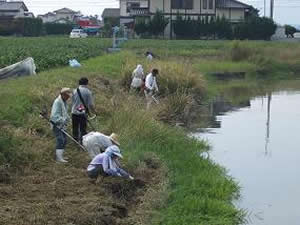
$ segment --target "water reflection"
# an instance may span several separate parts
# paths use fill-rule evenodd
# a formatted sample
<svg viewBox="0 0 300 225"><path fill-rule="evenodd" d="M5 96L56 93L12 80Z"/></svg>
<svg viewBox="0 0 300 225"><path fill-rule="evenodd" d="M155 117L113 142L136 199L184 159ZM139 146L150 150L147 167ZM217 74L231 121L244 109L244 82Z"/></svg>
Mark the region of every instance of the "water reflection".
<svg viewBox="0 0 300 225"><path fill-rule="evenodd" d="M270 120L271 108L271 104L272 94L270 91L267 96L268 101L267 106L267 115L266 130L265 147L265 154L267 157L268 153L268 146L270 139Z"/></svg>
<svg viewBox="0 0 300 225"><path fill-rule="evenodd" d="M210 122L208 126L210 128L221 128L221 120L220 122L217 118L217 116L224 115L225 113L235 111L243 107L249 107L251 106L250 101L250 99L245 100L238 102L240 103L234 104L227 100L222 96L217 96L211 104L210 102L209 113L209 120Z"/></svg>
<svg viewBox="0 0 300 225"><path fill-rule="evenodd" d="M247 219L249 224L260 225L280 225L284 224L295 225L299 225L300 213L300 209L299 205L300 197L300 180L298 179L300 167L300 153L299 149L300 143L299 133L300 121L300 91L290 91L273 92L269 90L263 96L250 98L238 104L234 104L223 97L218 97L214 103L210 106L209 113L212 121L210 125L212 133L199 133L193 134L197 137L208 140L212 147L210 158L214 160L228 169L230 175L236 179L240 184L242 188L240 201L235 203L238 207L248 210L248 215ZM300 90L300 84L297 88Z"/></svg>

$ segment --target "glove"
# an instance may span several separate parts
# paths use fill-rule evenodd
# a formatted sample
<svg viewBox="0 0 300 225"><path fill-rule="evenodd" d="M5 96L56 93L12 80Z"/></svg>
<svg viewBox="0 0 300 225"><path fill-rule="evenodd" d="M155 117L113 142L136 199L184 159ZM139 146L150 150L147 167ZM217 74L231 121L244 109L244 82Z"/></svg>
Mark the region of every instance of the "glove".
<svg viewBox="0 0 300 225"><path fill-rule="evenodd" d="M130 176L129 177L130 180L134 180L134 177Z"/></svg>

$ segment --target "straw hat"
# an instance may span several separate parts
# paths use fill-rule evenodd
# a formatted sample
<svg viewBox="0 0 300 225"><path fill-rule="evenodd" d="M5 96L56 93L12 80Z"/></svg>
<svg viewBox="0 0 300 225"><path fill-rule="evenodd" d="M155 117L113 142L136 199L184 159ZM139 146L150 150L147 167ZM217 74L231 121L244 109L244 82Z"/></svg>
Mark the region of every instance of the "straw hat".
<svg viewBox="0 0 300 225"><path fill-rule="evenodd" d="M66 94L70 96L71 97L72 96L72 92L70 88L65 87L61 89L60 93L62 94Z"/></svg>
<svg viewBox="0 0 300 225"><path fill-rule="evenodd" d="M119 144L118 139L119 139L117 134L113 133L108 137L110 138L112 142L115 142L113 143L117 145L120 146L120 142Z"/></svg>

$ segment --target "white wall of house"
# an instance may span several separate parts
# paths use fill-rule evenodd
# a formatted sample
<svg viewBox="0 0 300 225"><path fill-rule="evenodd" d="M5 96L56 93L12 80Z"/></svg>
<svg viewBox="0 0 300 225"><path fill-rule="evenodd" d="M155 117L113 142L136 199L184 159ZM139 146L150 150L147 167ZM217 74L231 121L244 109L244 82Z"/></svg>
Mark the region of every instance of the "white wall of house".
<svg viewBox="0 0 300 225"><path fill-rule="evenodd" d="M73 21L75 14L73 13L56 13L56 20L63 19L67 19L71 21Z"/></svg>
<svg viewBox="0 0 300 225"><path fill-rule="evenodd" d="M215 12L215 0L197 0L193 0L193 8L191 9L172 9L171 11L171 1L173 0L150 0L150 11L151 13L155 13L157 9L164 11L166 13L176 13L178 12L182 14L214 14ZM205 10L203 2L206 1L207 5L206 9ZM209 8L209 1L211 1L212 5L212 8Z"/></svg>
<svg viewBox="0 0 300 225"><path fill-rule="evenodd" d="M128 11L127 13L127 3L139 3L141 8L147 8L148 6L148 0L121 0L120 3L120 16L123 17L129 17L130 15Z"/></svg>
<svg viewBox="0 0 300 225"><path fill-rule="evenodd" d="M24 12L25 12L23 8L20 8L19 11L15 16L16 18L21 17L25 17Z"/></svg>
<svg viewBox="0 0 300 225"><path fill-rule="evenodd" d="M226 16L224 17L232 22L239 22L245 19L245 13L244 9L217 9L217 16L221 17Z"/></svg>
<svg viewBox="0 0 300 225"><path fill-rule="evenodd" d="M24 17L25 17L24 12L25 12L23 8L20 8L18 12L0 12L0 16L14 16L15 18Z"/></svg>
<svg viewBox="0 0 300 225"><path fill-rule="evenodd" d="M43 23L50 23L55 21L56 19L56 17L54 16L41 16L40 18L42 19Z"/></svg>

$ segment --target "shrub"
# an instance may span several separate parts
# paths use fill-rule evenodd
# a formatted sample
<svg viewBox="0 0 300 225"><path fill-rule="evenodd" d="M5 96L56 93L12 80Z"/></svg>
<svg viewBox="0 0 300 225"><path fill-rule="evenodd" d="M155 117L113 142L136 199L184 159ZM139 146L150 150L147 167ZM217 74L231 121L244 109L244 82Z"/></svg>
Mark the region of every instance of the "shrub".
<svg viewBox="0 0 300 225"><path fill-rule="evenodd" d="M210 17L210 20L207 15L204 20L200 17L199 16L197 20L192 19L189 17L183 19L183 17L179 15L177 15L176 19L173 24L174 33L176 34L177 38L182 39L198 39L204 36L209 37L224 39L224 38L229 39L233 38L232 37L232 27L230 23L225 17L219 18Z"/></svg>
<svg viewBox="0 0 300 225"><path fill-rule="evenodd" d="M145 20L144 19L140 19L138 20L137 18L136 23L134 27L134 31L139 35L144 35L148 32L148 28L149 29L147 24Z"/></svg>
<svg viewBox="0 0 300 225"><path fill-rule="evenodd" d="M70 34L71 31L73 26L72 24L66 24L50 23L45 23L44 26L45 26L45 30L48 35L57 35Z"/></svg>
<svg viewBox="0 0 300 225"><path fill-rule="evenodd" d="M289 25L285 25L285 34L288 38L289 36L293 38L294 37L294 33L298 32L296 31L298 30L294 27Z"/></svg>
<svg viewBox="0 0 300 225"><path fill-rule="evenodd" d="M11 19L7 19L1 20L0 33L0 35L13 35L32 36L41 36L43 33L43 24L41 19L37 18L23 18Z"/></svg>
<svg viewBox="0 0 300 225"><path fill-rule="evenodd" d="M255 40L270 40L271 36L276 33L275 32L277 26L272 19L264 17L251 17L244 22L235 26L234 33L234 38L244 40L244 39Z"/></svg>
<svg viewBox="0 0 300 225"><path fill-rule="evenodd" d="M244 45L239 41L234 41L232 44L231 50L230 52L231 56L231 60L234 61L240 61L247 60L252 54L253 53L252 49Z"/></svg>
<svg viewBox="0 0 300 225"><path fill-rule="evenodd" d="M169 22L169 19L165 18L162 12L158 10L157 10L153 17L150 19L149 24L149 33L155 36L161 35L164 31Z"/></svg>
<svg viewBox="0 0 300 225"><path fill-rule="evenodd" d="M136 33L140 35L149 34L154 36L158 36L162 34L163 34L164 31L169 22L169 19L165 18L162 12L158 10L157 10L153 17L147 22L144 20L140 20L139 17L136 21L135 30Z"/></svg>

